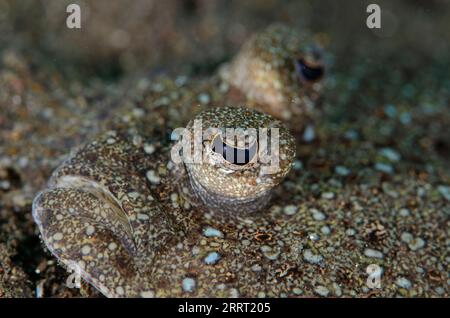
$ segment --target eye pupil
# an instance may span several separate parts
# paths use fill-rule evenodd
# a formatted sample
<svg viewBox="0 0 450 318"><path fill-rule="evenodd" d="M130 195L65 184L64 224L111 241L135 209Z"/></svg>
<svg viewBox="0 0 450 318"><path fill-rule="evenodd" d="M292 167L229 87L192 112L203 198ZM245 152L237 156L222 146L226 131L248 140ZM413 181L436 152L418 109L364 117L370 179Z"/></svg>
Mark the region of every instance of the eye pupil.
<svg viewBox="0 0 450 318"><path fill-rule="evenodd" d="M245 148L244 149L230 146L221 140L216 139L213 145L212 150L217 153L221 155L224 159L231 163L235 165L245 165L249 163L253 157L255 153L256 149L255 147L251 147L251 149Z"/></svg>
<svg viewBox="0 0 450 318"><path fill-rule="evenodd" d="M311 81L317 80L318 79L322 77L323 73L323 67L320 66L314 67L307 65L303 59L300 59L296 61L296 67L298 71L304 79Z"/></svg>

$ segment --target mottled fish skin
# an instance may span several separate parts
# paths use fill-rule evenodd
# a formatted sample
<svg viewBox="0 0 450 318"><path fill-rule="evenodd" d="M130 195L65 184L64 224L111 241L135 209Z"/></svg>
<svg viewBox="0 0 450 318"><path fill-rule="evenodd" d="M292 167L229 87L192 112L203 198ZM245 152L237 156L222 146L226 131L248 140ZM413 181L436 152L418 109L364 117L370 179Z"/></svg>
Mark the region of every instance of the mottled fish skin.
<svg viewBox="0 0 450 318"><path fill-rule="evenodd" d="M109 132L82 148L55 171L49 182L49 188L41 193L34 199L33 214L47 246L65 265L70 266L74 261L83 271L83 276L107 296L132 295L132 287L126 285L139 274L139 261L143 259L149 265L155 256L176 234L171 220L154 199L145 179L145 168L150 166L143 150L134 146L126 136L116 132ZM124 290L123 294L115 292L119 285Z"/></svg>
<svg viewBox="0 0 450 318"><path fill-rule="evenodd" d="M213 281L219 280L229 285L231 291L246 282L254 282L258 275L238 279L241 265L234 264L240 249L245 254L255 250L254 246L241 244L233 235L238 228L244 227L243 236L276 220L262 207L267 203L271 189L281 182L291 168L295 153L295 144L292 137L282 123L265 114L242 108L228 108L224 105L239 106L244 105L284 117L278 106L247 91L250 87L244 86L237 100L232 90L217 89L221 82L233 86L230 76L212 77L210 82L191 83L186 87L180 87L174 103L163 107L156 103L165 92L147 95L142 106L143 114L126 107L111 121L110 130L99 135L96 139L77 149L53 174L46 189L37 196L33 203L33 214L45 244L64 266L70 267L75 264L80 268L82 277L107 297L164 296L192 295L189 285L184 279L198 277L195 294L201 296L224 296L222 291L206 285L208 281L201 272L204 264L189 252L202 238L202 225L210 223L217 228L231 228L225 240L231 249L229 257L226 250L207 256L208 268L219 262L220 267L214 269ZM177 125L184 124L203 109L208 109L199 116L212 119L211 114L215 114L234 127L248 126L247 117L256 120L249 126L279 127L281 131L281 151L284 155L280 171L272 180L258 181L250 169L235 183L262 184L264 195L265 200L255 200L253 195L244 194L241 199L249 199L232 216L221 212L231 210L223 205L230 201L208 204L208 197L199 193L183 166L173 164L170 160L170 145L165 138ZM278 26L269 28L260 34L256 47L253 38L243 50L244 54L253 46L266 53L264 60L270 63L270 52L284 51L286 59L298 58L280 42L274 41L275 48L268 46L271 38L286 37L286 32L292 35L288 28ZM210 195L212 185L205 181L208 177L196 171L195 181L200 182ZM212 100L200 106L197 101L198 92L207 92ZM247 210L253 212L260 209L262 217L255 215L251 225L243 216ZM156 140L157 148L151 155L145 149L144 141ZM260 289L248 290L243 286L242 291L248 296L256 296ZM230 64L246 68L239 57ZM280 76L289 71L278 65L276 69ZM156 179L149 178L149 172L156 172L161 176ZM254 64L246 79L253 81ZM303 107L302 103L293 105L286 103L282 107ZM182 262L193 265L196 269L187 265L179 267ZM269 94L291 91L283 89ZM279 64L279 58L273 59L274 65Z"/></svg>
<svg viewBox="0 0 450 318"><path fill-rule="evenodd" d="M313 80L305 78L298 66L299 60L317 69L323 71L324 65L322 48L312 40L310 34L301 34L281 24L274 24L265 31L255 35L245 43L238 55L228 64L223 66L220 71L221 77L246 96L246 106L262 110L277 118L292 121L292 117L305 116L313 109L314 104L321 95L323 88L321 77Z"/></svg>

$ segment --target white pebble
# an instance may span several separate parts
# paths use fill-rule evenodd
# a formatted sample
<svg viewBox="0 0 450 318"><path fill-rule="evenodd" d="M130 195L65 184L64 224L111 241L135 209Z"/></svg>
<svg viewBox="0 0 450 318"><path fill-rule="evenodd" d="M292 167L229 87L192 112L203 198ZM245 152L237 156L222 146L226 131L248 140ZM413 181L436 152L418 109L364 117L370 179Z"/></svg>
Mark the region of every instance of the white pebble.
<svg viewBox="0 0 450 318"><path fill-rule="evenodd" d="M383 257L383 253L379 251L373 249L367 248L366 248L364 252L364 255L371 258L375 258L382 259Z"/></svg>
<svg viewBox="0 0 450 318"><path fill-rule="evenodd" d="M283 210L284 214L288 215L291 216L289 215L294 215L297 211L298 210L297 206L293 205L287 205L289 206L285 206Z"/></svg>
<svg viewBox="0 0 450 318"><path fill-rule="evenodd" d="M308 125L305 130L303 136L303 140L308 143L312 142L314 140L315 136L315 131L313 126L312 125Z"/></svg>
<svg viewBox="0 0 450 318"><path fill-rule="evenodd" d="M220 255L216 252L211 252L205 257L204 262L208 265L213 265L217 263L220 259Z"/></svg>
<svg viewBox="0 0 450 318"><path fill-rule="evenodd" d="M54 234L53 237L54 240L57 241L61 240L63 238L63 234L60 232L58 232Z"/></svg>
<svg viewBox="0 0 450 318"><path fill-rule="evenodd" d="M87 226L86 230L86 234L89 236L93 234L95 230L94 226L90 225L88 226Z"/></svg>
<svg viewBox="0 0 450 318"><path fill-rule="evenodd" d="M331 229L327 226L323 226L321 229L321 233L325 235L327 235L331 233Z"/></svg>
<svg viewBox="0 0 450 318"><path fill-rule="evenodd" d="M376 163L375 165L375 169L380 172L382 172L388 174L392 174L393 172L394 171L392 166L388 164L382 163Z"/></svg>
<svg viewBox="0 0 450 318"><path fill-rule="evenodd" d="M439 192L447 201L450 201L450 187L448 186L441 185L437 188Z"/></svg>
<svg viewBox="0 0 450 318"><path fill-rule="evenodd" d="M332 199L336 196L335 195L333 192L325 192L323 193L322 193L321 197L325 199L331 200Z"/></svg>
<svg viewBox="0 0 450 318"><path fill-rule="evenodd" d="M413 239L408 245L411 250L415 251L420 249L424 247L425 246L425 242L422 238L418 237L418 238Z"/></svg>
<svg viewBox="0 0 450 318"><path fill-rule="evenodd" d="M124 290L123 287L119 286L116 288L116 292L118 295L122 295L124 294Z"/></svg>
<svg viewBox="0 0 450 318"><path fill-rule="evenodd" d="M313 264L317 264L321 262L323 259L323 257L321 255L317 254L312 254L314 253L310 250L308 249L304 251L303 256L305 260L309 263Z"/></svg>
<svg viewBox="0 0 450 318"><path fill-rule="evenodd" d="M141 297L146 298L154 298L155 295L153 291L149 290L151 291L144 291L140 293Z"/></svg>
<svg viewBox="0 0 450 318"><path fill-rule="evenodd" d="M336 166L335 168L335 172L339 175L344 176L348 176L350 174L350 170L347 168L343 166Z"/></svg>
<svg viewBox="0 0 450 318"><path fill-rule="evenodd" d="M208 104L210 102L210 98L208 94L204 93L203 93L199 95L198 99L200 103L204 104Z"/></svg>
<svg viewBox="0 0 450 318"><path fill-rule="evenodd" d="M90 252L91 251L91 247L89 245L85 245L83 246L81 251L83 255L88 255Z"/></svg>
<svg viewBox="0 0 450 318"><path fill-rule="evenodd" d="M401 240L406 243L410 243L413 239L413 235L412 234L407 232L403 232L401 235Z"/></svg>
<svg viewBox="0 0 450 318"><path fill-rule="evenodd" d="M154 170L148 170L146 174L147 179L153 184L159 184L161 179L158 175L157 176Z"/></svg>
<svg viewBox="0 0 450 318"><path fill-rule="evenodd" d="M315 241L319 240L319 235L315 233L311 233L309 236L309 239L313 241Z"/></svg>
<svg viewBox="0 0 450 318"><path fill-rule="evenodd" d="M224 236L222 232L221 231L211 227L208 227L203 230L203 234L207 237L216 237L223 238Z"/></svg>
<svg viewBox="0 0 450 318"><path fill-rule="evenodd" d="M196 285L196 281L192 278L187 277L189 278L184 278L182 282L182 287L185 292L193 292L195 289Z"/></svg>
<svg viewBox="0 0 450 318"><path fill-rule="evenodd" d="M319 286L315 288L315 292L321 296L326 297L328 296L329 292L328 288L327 288L324 286Z"/></svg>
<svg viewBox="0 0 450 318"><path fill-rule="evenodd" d="M325 220L326 216L324 213L318 210L313 208L310 212L311 212L314 219L314 220L318 221L322 221Z"/></svg>
<svg viewBox="0 0 450 318"><path fill-rule="evenodd" d="M402 288L408 289L411 288L412 285L410 281L407 279L403 277L399 277L396 281L396 285Z"/></svg>
<svg viewBox="0 0 450 318"><path fill-rule="evenodd" d="M155 146L151 144L144 144L144 151L148 154L150 154L154 153L155 149Z"/></svg>
<svg viewBox="0 0 450 318"><path fill-rule="evenodd" d="M405 217L409 216L410 214L409 210L405 208L403 208L399 210L399 212L400 216Z"/></svg>
<svg viewBox="0 0 450 318"><path fill-rule="evenodd" d="M117 244L113 242L111 242L108 246L108 248L112 251L116 249L117 248Z"/></svg>
<svg viewBox="0 0 450 318"><path fill-rule="evenodd" d="M395 150L391 148L383 148L379 150L380 155L384 157L393 162L398 162L401 158L400 154Z"/></svg>

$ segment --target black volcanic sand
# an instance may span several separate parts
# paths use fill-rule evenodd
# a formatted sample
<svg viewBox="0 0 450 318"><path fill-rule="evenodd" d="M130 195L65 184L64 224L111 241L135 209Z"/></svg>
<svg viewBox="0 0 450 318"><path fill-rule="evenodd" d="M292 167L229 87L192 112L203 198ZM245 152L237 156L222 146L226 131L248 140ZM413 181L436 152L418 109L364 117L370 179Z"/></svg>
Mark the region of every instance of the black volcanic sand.
<svg viewBox="0 0 450 318"><path fill-rule="evenodd" d="M326 92L315 118L317 125L298 138L298 158L295 168L285 182L292 188L298 188L297 197L279 201L290 203L279 209L311 210L305 245L304 285L295 287L291 296L394 296L449 297L450 127L450 33L450 6L443 1L379 2L383 9L383 28L375 33L365 27L365 8L361 1L348 2L347 7L337 7L332 0L298 3L250 1L241 6L234 2L208 4L204 1L189 1L190 5L160 4L154 9L165 13L166 19L155 19L156 14L139 14L139 10L124 10L125 2L119 1L113 6L99 4L90 10L97 21L89 20L82 36L59 26L56 16L60 7L53 1L25 1L19 5L12 1L0 2L2 9L0 54L0 297L63 297L100 296L85 283L81 289L69 289L64 285L68 274L42 245L31 215L31 200L43 186L53 170L73 148L101 129L101 124L119 105L134 102L127 92L127 77L143 74L151 79L161 72L202 76L209 74L223 61L230 58L249 34L275 21L285 21L295 28L312 30L327 49ZM375 291L364 286L368 264L379 264L383 269L382 288ZM115 40L101 41L114 28L121 31ZM314 265L314 261L322 258L326 272ZM44 24L49 15L56 17Z"/></svg>

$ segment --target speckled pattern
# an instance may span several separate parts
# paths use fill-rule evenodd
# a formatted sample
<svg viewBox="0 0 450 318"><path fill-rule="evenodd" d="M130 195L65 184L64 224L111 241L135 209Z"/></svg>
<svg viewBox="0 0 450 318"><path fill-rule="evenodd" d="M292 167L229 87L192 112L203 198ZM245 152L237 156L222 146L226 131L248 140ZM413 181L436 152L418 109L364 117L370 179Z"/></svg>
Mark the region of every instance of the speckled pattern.
<svg viewBox="0 0 450 318"><path fill-rule="evenodd" d="M205 128L275 128L279 129L279 148L275 154L279 160L279 168L275 173L261 174L262 163L251 163L243 167L234 165L224 160L218 164L187 164L192 186L173 188L182 177L183 172L172 173L162 181L157 163L173 166L167 149L155 153L156 158L147 155L142 142L152 137L147 131L139 129L146 126L154 119L143 112L122 110L123 115L112 119L111 130L94 141L78 150L55 171L48 184L49 188L36 197L33 204L33 215L38 225L45 243L53 254L67 267L74 263L80 266L83 277L106 296L135 296L151 292L162 295L175 285L170 282L166 288L159 287L159 274L165 263L174 269L178 267L169 260L176 256L169 252L171 246L186 246L185 235L200 225L195 217L189 222L181 222L181 215L196 213L201 220L203 213L243 215L262 210L269 200L271 189L280 183L292 166L295 153L294 140L282 123L265 114L239 107L220 107L200 113L195 119L201 120ZM206 261L206 266L220 264L230 274L237 274L237 269L232 270L224 252L217 252ZM173 187L169 196L177 203L178 198L187 197L185 206L175 210L169 205L164 205L166 193L165 187ZM270 27L259 38L276 38L290 32L288 28ZM265 55L272 51L283 52L284 48L278 42L266 41ZM172 251L187 260L191 252L190 248ZM283 54L288 62L298 56ZM249 248L236 242L235 250ZM222 100L226 100L227 91L222 86ZM211 296L215 295L214 288L204 291ZM156 102L149 105L150 110L160 105ZM195 283L198 288L204 288L200 280ZM173 276L167 272L161 272L162 277ZM194 197L197 193L205 208ZM210 95L213 88L210 83L209 92L201 93ZM278 52L273 61L279 63ZM172 91L179 98L184 94ZM179 278L189 275L180 273ZM160 119L167 115L159 113ZM279 68L281 74L285 69ZM228 222L225 217L222 222Z"/></svg>
<svg viewBox="0 0 450 318"><path fill-rule="evenodd" d="M0 116L0 296L99 296L83 282L81 290L67 288L65 282L69 274L39 240L38 232L30 214L32 197L73 146L114 138L115 142L135 148L133 166L139 178L146 177L145 183L161 210L172 214L167 224L173 234L160 253L148 263L134 256L131 266L125 266L131 252L111 261L127 271L110 276L127 280L131 283L109 291L114 295L168 296L349 297L432 297L449 295L449 146L449 64L443 27L424 34L429 20L448 27L447 13L430 3L430 14L412 16L403 3L395 12L399 22L408 21L409 28L399 27L394 38L379 36L359 26L359 19L353 28L337 27L330 19L321 37L331 39L333 54L337 54L333 69L326 71L324 79L324 99L304 115L284 123L294 135L297 149L293 168L280 185L274 188L272 198L266 209L254 214L222 215L209 210L193 196L187 176L163 158L170 146L168 134L174 127L183 127L203 109L219 105L248 105L257 104L219 75L211 78L137 76L112 85L104 82L68 83L53 73L36 70L14 53L2 55L0 104L5 110ZM81 201L96 205L95 197L108 198L126 185L139 190L142 183L121 183L107 194L93 187L100 179L111 185L111 180L95 178L86 184L84 179L78 180L94 192L82 193L73 179L61 191L72 191L78 207L84 206ZM117 214L106 215L123 240L107 248L97 241L108 257L115 248L144 245L127 242L127 228ZM372 264L382 267L381 289L371 289L367 284L367 267ZM88 235L110 235L93 219L77 227ZM74 242L81 255L92 253L82 243L93 244L82 239ZM135 202L145 202L132 191L122 198ZM127 164L119 157L104 160L118 167ZM106 202L106 208L115 213L119 202ZM342 7L351 16L365 12ZM318 15L329 17L326 12L318 11ZM80 161L84 156L75 150ZM106 142L105 149L115 146Z"/></svg>

